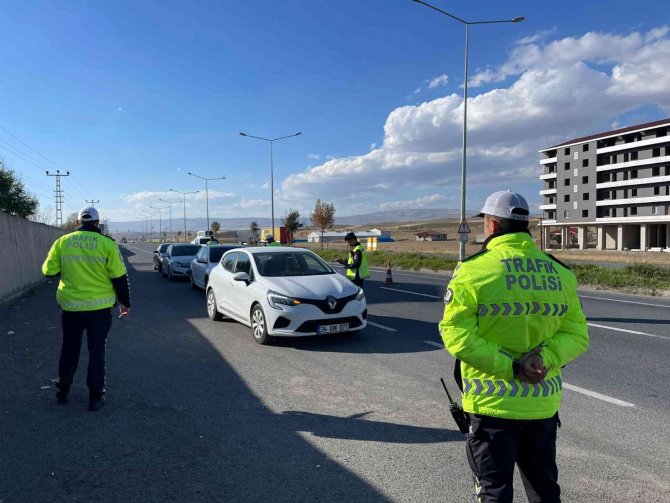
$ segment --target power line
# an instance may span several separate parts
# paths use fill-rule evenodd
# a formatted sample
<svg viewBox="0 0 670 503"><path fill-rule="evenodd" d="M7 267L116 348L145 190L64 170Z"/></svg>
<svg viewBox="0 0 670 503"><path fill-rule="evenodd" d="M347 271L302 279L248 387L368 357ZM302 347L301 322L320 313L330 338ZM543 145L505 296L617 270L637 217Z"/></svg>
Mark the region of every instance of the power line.
<svg viewBox="0 0 670 503"><path fill-rule="evenodd" d="M58 164L52 161L48 158L36 150L31 147L5 128L1 126L0 125L0 129L4 131L8 134L14 138L27 148L41 157L47 161L55 167L58 167Z"/></svg>

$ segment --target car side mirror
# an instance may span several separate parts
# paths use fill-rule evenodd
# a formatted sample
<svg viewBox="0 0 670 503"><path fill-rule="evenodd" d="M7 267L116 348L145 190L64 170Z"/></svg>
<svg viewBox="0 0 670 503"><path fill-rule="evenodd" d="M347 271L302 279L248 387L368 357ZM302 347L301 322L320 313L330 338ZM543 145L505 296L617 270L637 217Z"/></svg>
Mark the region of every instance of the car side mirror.
<svg viewBox="0 0 670 503"><path fill-rule="evenodd" d="M205 258L201 257L197 259L197 262L201 263L205 263L206 265L207 261Z"/></svg>
<svg viewBox="0 0 670 503"><path fill-rule="evenodd" d="M249 282L249 275L245 272L238 272L233 275L233 280L236 281L243 281L247 283Z"/></svg>

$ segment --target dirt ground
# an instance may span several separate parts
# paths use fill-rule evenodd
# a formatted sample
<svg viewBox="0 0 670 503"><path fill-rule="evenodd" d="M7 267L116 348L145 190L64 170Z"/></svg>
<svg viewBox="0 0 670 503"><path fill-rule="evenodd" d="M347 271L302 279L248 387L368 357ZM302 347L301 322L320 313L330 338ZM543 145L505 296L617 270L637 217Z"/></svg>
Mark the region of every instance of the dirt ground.
<svg viewBox="0 0 670 503"><path fill-rule="evenodd" d="M433 221L410 223L384 223L373 225L346 227L336 226L337 230L365 231L371 228L379 228L391 230L394 243L379 243L377 249L400 252L443 254L452 259L458 259L459 247L458 220L433 220ZM602 262L621 264L648 264L670 266L670 253L662 252L626 252L570 249L564 250L557 249L558 244L551 242L548 251L562 260L577 262L597 263ZM471 242L466 245L466 255L471 255L480 250L482 245L472 242L479 236L483 235L483 219L473 219L469 223L471 231L470 238ZM447 241L417 241L414 234L423 231L447 232ZM532 235L539 247L540 241L540 236L538 220L532 220L530 226ZM296 233L296 239L305 239L314 229L305 229ZM329 243L323 246L333 249L346 249L346 243Z"/></svg>

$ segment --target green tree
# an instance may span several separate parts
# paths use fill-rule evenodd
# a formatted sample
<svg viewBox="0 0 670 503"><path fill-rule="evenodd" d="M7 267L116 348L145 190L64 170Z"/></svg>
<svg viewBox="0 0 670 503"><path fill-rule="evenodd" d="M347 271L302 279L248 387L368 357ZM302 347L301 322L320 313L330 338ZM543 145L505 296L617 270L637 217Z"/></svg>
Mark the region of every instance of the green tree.
<svg viewBox="0 0 670 503"><path fill-rule="evenodd" d="M322 202L318 198L314 208L310 216L312 223L321 230L321 250L323 250L323 236L324 230L333 228L334 222L335 209L333 203Z"/></svg>
<svg viewBox="0 0 670 503"><path fill-rule="evenodd" d="M300 215L298 210L290 210L287 214L282 220L282 224L287 230L289 234L289 244L293 246L293 238L294 233L300 226Z"/></svg>
<svg viewBox="0 0 670 503"><path fill-rule="evenodd" d="M211 225L211 230L212 230L214 234L214 238L218 237L217 236L217 232L220 230L221 226L219 222L217 221L212 221L210 227Z"/></svg>
<svg viewBox="0 0 670 503"><path fill-rule="evenodd" d="M258 244L257 241L257 236L259 231L259 227L256 221L252 221L249 228L251 233L251 238L250 240L252 244Z"/></svg>
<svg viewBox="0 0 670 503"><path fill-rule="evenodd" d="M38 206L38 201L34 196L26 191L21 180L12 169L8 168L0 161L0 210L21 218L27 218L37 212Z"/></svg>

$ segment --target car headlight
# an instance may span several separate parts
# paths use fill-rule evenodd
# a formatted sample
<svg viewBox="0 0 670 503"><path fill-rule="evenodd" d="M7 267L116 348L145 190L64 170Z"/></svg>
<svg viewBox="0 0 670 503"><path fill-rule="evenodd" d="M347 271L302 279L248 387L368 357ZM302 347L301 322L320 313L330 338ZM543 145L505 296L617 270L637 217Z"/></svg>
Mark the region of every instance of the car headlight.
<svg viewBox="0 0 670 503"><path fill-rule="evenodd" d="M358 292L355 299L359 301L361 301L365 299L365 297L364 292L362 288L358 287Z"/></svg>
<svg viewBox="0 0 670 503"><path fill-rule="evenodd" d="M301 302L297 299L284 295L274 291L270 290L267 294L267 299L270 306L276 309L282 309L281 305L282 306L292 306L299 305Z"/></svg>

